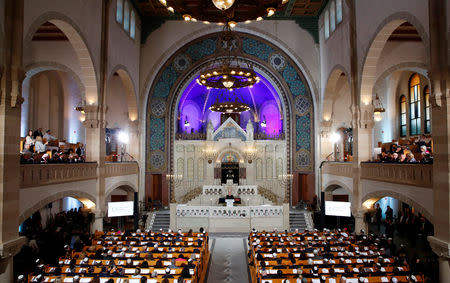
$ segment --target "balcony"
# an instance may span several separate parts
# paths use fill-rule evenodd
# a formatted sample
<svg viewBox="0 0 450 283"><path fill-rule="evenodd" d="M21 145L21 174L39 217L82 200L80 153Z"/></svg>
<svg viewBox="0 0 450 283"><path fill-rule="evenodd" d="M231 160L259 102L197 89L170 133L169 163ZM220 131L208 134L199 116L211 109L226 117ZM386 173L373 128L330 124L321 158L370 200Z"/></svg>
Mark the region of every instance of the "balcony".
<svg viewBox="0 0 450 283"><path fill-rule="evenodd" d="M64 164L20 164L20 170L21 176L20 183L20 187L23 188L43 186L57 184L80 181L88 180L97 178L97 168L98 166L96 162L88 162L84 163ZM139 170L137 162L116 162L114 163L105 163L105 177L110 177L137 174Z"/></svg>
<svg viewBox="0 0 450 283"><path fill-rule="evenodd" d="M21 175L20 184L20 188L43 186L62 183L93 179L97 178L97 162L90 162L88 163L64 164L20 164L20 171Z"/></svg>
<svg viewBox="0 0 450 283"><path fill-rule="evenodd" d="M109 162L105 163L105 177L121 176L126 175L138 174L139 169L138 164L139 163L132 161L134 162Z"/></svg>
<svg viewBox="0 0 450 283"><path fill-rule="evenodd" d="M433 187L433 181L432 177L433 169L433 164L404 164L382 163L361 163L361 178L364 179L379 181L392 183L408 185L431 188Z"/></svg>
<svg viewBox="0 0 450 283"><path fill-rule="evenodd" d="M352 178L352 167L353 163L351 162L325 162L322 167L322 174L327 174Z"/></svg>

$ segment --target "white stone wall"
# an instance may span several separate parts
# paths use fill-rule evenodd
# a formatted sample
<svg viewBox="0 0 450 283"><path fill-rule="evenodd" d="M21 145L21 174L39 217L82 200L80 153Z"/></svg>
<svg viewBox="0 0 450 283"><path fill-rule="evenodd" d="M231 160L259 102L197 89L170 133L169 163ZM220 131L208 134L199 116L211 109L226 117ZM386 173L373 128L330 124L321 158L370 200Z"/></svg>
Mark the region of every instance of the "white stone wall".
<svg viewBox="0 0 450 283"><path fill-rule="evenodd" d="M30 29L36 21L43 18L48 19L45 15L49 15L49 18L58 18L67 20L71 24L75 26L75 29L79 31L87 46L91 55L96 74L99 75L99 69L101 42L102 1L80 0L67 0L63 1L55 0L43 0L39 1L29 0L24 0L24 38L26 39L31 30ZM30 42L24 42L24 51L28 46L26 45Z"/></svg>
<svg viewBox="0 0 450 283"><path fill-rule="evenodd" d="M217 182L214 178L214 166L220 167L220 161L223 155L229 152L236 153L239 159L239 166L246 168L246 179L242 180L244 184L253 185L260 185L272 191L281 198L284 197L284 189L279 186L278 179L278 174L286 174L287 162L286 141L259 141L247 142L236 139L222 139L218 141L198 141L176 140L174 144L173 163L174 174L183 175L183 179L182 183L175 191L175 195L177 202L188 192L194 188L205 185L211 185ZM216 157L210 164L204 154L203 149L213 147L218 152ZM257 157L249 163L245 154L245 149L250 146L257 148ZM203 173L198 168L202 169L202 165L198 165L203 163ZM261 164L261 168L256 164ZM260 169L260 174L256 172ZM281 164L282 166L276 164Z"/></svg>

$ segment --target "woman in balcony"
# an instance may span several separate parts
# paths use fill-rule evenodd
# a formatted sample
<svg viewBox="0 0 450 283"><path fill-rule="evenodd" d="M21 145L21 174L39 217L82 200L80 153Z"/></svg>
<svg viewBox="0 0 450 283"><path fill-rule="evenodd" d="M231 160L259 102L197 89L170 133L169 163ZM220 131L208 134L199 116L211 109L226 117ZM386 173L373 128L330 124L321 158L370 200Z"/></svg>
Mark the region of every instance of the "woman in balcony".
<svg viewBox="0 0 450 283"><path fill-rule="evenodd" d="M38 153L42 153L46 152L46 146L42 141L42 137L38 136L36 137L35 146L35 152Z"/></svg>

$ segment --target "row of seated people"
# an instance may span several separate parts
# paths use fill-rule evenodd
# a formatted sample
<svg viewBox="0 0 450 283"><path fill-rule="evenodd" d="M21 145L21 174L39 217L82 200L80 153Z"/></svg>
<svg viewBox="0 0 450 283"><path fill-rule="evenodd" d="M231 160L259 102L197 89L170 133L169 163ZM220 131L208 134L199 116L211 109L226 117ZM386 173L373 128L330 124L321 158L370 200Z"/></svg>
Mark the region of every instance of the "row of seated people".
<svg viewBox="0 0 450 283"><path fill-rule="evenodd" d="M249 236L249 262L252 275L252 282L256 283L307 282L326 282L330 283L341 282L423 282L423 275L416 273L410 269L405 258L395 257L391 254L390 242L386 239L368 235L352 235L345 232L325 230L322 232L316 231L300 233L297 231L293 233L283 232L252 232Z"/></svg>
<svg viewBox="0 0 450 283"><path fill-rule="evenodd" d="M149 231L143 232L139 230L135 233L113 232L103 233L97 231L90 246L85 246L81 252L72 251L67 245L65 256L61 257L56 266L39 264L34 273L29 275L29 282L53 282L53 280L61 280L61 282L117 282L124 282L137 283L150 282L154 283L159 282L203 282L209 257L208 240L208 233L194 233L190 231L186 233L167 231L153 232Z"/></svg>
<svg viewBox="0 0 450 283"><path fill-rule="evenodd" d="M21 152L20 157L20 164L47 164L70 163L81 163L85 162L85 155L79 155L75 153L70 149L66 152L54 150L50 151L46 153L33 153L29 151L25 150Z"/></svg>
<svg viewBox="0 0 450 283"><path fill-rule="evenodd" d="M60 140L52 135L50 130L47 130L45 134L42 132L42 128L35 131L29 130L27 137L21 138L20 145L20 153L34 153L41 154L53 152L54 150L58 151L67 152L70 150L75 153L79 156L84 156L85 152L84 147L82 143L71 144L64 141L60 142Z"/></svg>
<svg viewBox="0 0 450 283"><path fill-rule="evenodd" d="M379 147L381 148L381 152L378 156L377 161L381 162L396 163L432 163L433 159L432 153L433 143L431 136L422 135L417 138L405 139L401 139L397 141L390 143L379 143Z"/></svg>

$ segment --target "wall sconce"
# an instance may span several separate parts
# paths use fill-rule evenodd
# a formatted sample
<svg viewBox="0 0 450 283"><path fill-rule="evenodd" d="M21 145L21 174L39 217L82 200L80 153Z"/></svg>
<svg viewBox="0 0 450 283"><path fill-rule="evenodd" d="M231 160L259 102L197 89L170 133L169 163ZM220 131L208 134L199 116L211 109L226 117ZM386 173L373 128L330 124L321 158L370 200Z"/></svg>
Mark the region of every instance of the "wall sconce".
<svg viewBox="0 0 450 283"><path fill-rule="evenodd" d="M210 147L203 149L203 153L206 159L207 159L209 164L211 164L213 160L216 156L217 154L217 150L211 147Z"/></svg>
<svg viewBox="0 0 450 283"><path fill-rule="evenodd" d="M266 128L267 124L266 123L266 119L264 114L263 118L263 122L262 120L261 125L262 128Z"/></svg>
<svg viewBox="0 0 450 283"><path fill-rule="evenodd" d="M255 159L257 152L256 148L254 147L248 147L248 149L247 147L245 151L246 157L247 159L249 164L251 164L253 159Z"/></svg>

